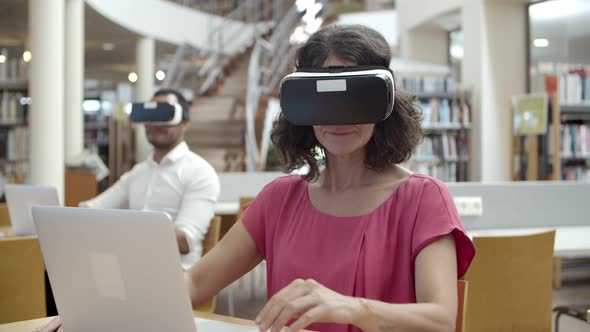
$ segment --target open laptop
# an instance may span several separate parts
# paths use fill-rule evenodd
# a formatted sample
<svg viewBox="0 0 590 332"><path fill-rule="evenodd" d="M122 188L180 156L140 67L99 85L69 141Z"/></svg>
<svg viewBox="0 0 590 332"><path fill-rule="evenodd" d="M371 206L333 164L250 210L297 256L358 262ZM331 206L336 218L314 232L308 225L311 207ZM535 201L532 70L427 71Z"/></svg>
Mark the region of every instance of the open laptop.
<svg viewBox="0 0 590 332"><path fill-rule="evenodd" d="M40 245L58 309L65 331L131 331L154 332L159 331L194 332L197 327L200 332L219 332L258 331L257 327L248 327L200 319L194 319L188 292L181 266L173 223L168 215L162 212L49 207L35 206L33 210L33 217L37 227Z"/></svg>
<svg viewBox="0 0 590 332"><path fill-rule="evenodd" d="M49 186L33 185L23 185L14 184L10 185L6 185L5 192L7 205L14 234L18 236L35 235L36 233L35 225L31 213L31 207L37 205L60 206L57 190L53 187Z"/></svg>

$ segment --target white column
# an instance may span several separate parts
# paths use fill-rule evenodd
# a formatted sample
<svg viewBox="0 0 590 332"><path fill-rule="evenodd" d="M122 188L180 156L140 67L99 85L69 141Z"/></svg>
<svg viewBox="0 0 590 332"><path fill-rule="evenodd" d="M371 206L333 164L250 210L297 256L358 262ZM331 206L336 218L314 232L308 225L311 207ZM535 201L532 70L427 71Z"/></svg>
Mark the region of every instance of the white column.
<svg viewBox="0 0 590 332"><path fill-rule="evenodd" d="M464 3L462 18L465 48L464 54L463 83L473 87L480 107L475 106L475 132L478 137L474 147L476 164L479 168L480 180L485 182L510 181L511 121L511 106L510 101L512 96L525 93L526 72L526 5L525 1L471 0Z"/></svg>
<svg viewBox="0 0 590 332"><path fill-rule="evenodd" d="M482 65L481 61L482 57L482 33L484 24L483 19L483 4L484 0L472 0L470 1L465 1L462 8L461 23L463 33L464 47L464 56L462 61L461 76L461 81L463 85L470 88L472 94L471 99L472 123L474 132L472 146L473 179L477 181L482 179L482 148L482 134L481 111Z"/></svg>
<svg viewBox="0 0 590 332"><path fill-rule="evenodd" d="M448 31L441 29L432 29L427 31L417 30L406 31L402 36L402 43L401 52L403 57L406 58L444 65L448 64Z"/></svg>
<svg viewBox="0 0 590 332"><path fill-rule="evenodd" d="M143 102L148 100L152 97L154 90L155 62L155 42L153 38L147 37L141 37L138 41L136 51L136 58L138 79L135 88L135 100L138 102ZM146 159L152 148L145 136L145 129L143 125L138 125L136 128L136 139L135 156L136 162L140 162Z"/></svg>
<svg viewBox="0 0 590 332"><path fill-rule="evenodd" d="M84 0L66 0L66 11L65 40L66 50L65 57L67 65L65 67L65 159L67 162L83 151L84 145L84 134L82 106L84 90Z"/></svg>
<svg viewBox="0 0 590 332"><path fill-rule="evenodd" d="M459 10L461 2L468 2L474 0L398 0L396 3L398 14L399 25L400 47L401 56L405 58L444 65L448 63L448 32L441 28L437 28L433 27L432 21Z"/></svg>
<svg viewBox="0 0 590 332"><path fill-rule="evenodd" d="M31 169L29 183L56 186L63 203L64 179L64 47L64 0L29 0L29 31L31 39L31 50L32 56L29 81L30 95L33 101L29 115L30 151L30 161Z"/></svg>

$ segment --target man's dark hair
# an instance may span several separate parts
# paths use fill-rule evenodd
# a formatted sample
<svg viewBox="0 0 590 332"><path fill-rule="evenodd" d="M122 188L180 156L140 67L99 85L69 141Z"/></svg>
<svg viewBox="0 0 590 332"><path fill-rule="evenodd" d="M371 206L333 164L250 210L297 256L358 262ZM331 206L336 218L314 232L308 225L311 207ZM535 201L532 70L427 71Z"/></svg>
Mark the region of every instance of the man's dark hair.
<svg viewBox="0 0 590 332"><path fill-rule="evenodd" d="M188 102L186 98L179 91L172 89L159 89L154 93L153 97L166 96L171 94L175 96L179 104L182 108L183 113L182 117L182 121L187 123L190 119L190 102Z"/></svg>
<svg viewBox="0 0 590 332"><path fill-rule="evenodd" d="M383 66L389 68L391 57L391 52L388 44L382 35L376 31L367 27L359 25L331 25L313 34L297 51L295 67L300 68L321 68L331 54L341 60L348 61L356 65ZM415 103L415 99L396 89L395 96L394 109L392 113L387 119L375 124L373 135L365 147L365 154L364 163L369 169L382 170L389 166L407 161L411 156L416 146L422 139L422 131L420 122L421 116L419 109ZM271 138L286 171L292 171L307 164L310 168L308 173L304 176L307 181L316 181L319 175L319 165L316 159L318 147L326 154L315 135L312 126L296 126L289 123L282 112L272 131Z"/></svg>

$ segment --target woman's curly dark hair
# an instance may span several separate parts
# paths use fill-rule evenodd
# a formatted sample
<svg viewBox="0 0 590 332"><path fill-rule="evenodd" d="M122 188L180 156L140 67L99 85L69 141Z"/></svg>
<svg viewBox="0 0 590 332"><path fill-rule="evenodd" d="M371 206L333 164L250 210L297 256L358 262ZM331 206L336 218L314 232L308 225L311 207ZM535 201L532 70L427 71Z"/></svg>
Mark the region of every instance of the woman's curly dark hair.
<svg viewBox="0 0 590 332"><path fill-rule="evenodd" d="M382 35L370 28L360 25L331 25L313 34L304 45L299 48L296 57L296 68L322 68L330 55L360 65L368 65L389 67L391 59L391 52L388 44ZM396 89L394 106L394 110L387 119L376 124L373 135L365 147L365 164L368 169L382 170L389 166L407 161L411 156L416 146L422 140L421 115L414 98ZM316 181L319 175L319 165L320 161L316 160L316 147L323 149L315 136L312 126L296 126L289 123L282 112L272 130L271 139L279 155L285 171L290 172L307 164L310 168L309 172L304 176L307 181Z"/></svg>

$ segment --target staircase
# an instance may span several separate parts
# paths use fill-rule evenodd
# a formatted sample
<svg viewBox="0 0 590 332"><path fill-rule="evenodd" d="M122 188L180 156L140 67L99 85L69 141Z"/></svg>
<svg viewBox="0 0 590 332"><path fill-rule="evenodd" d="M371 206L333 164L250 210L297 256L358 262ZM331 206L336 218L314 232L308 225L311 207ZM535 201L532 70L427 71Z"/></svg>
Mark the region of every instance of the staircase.
<svg viewBox="0 0 590 332"><path fill-rule="evenodd" d="M186 142L192 150L206 159L219 172L250 171L260 169L262 165L261 157L266 151L260 151L261 139L257 124L264 123L267 97L272 94L292 59L294 48L290 41L291 32L297 27L302 31L312 22L327 0L317 0L303 2L292 0L244 0L239 7L223 18L221 24L217 24L210 34L208 50L203 50L187 44L180 44L175 55L170 58L164 86L174 88L191 85L196 93L191 112L191 123L185 137ZM238 37L243 38L244 30L225 28L243 21L254 31L247 47L235 48L236 52L227 52L224 42L233 40ZM273 21L263 21L271 16Z"/></svg>
<svg viewBox="0 0 590 332"><path fill-rule="evenodd" d="M234 68L229 69L225 79L205 95L197 98L191 109L191 122L186 134L185 139L191 150L202 156L219 172L243 171L244 137L245 126L244 109L244 97L246 93L249 55L247 54L235 61Z"/></svg>

